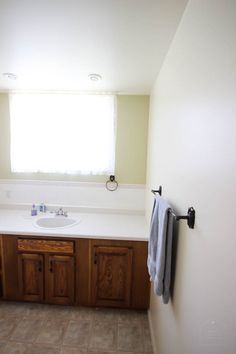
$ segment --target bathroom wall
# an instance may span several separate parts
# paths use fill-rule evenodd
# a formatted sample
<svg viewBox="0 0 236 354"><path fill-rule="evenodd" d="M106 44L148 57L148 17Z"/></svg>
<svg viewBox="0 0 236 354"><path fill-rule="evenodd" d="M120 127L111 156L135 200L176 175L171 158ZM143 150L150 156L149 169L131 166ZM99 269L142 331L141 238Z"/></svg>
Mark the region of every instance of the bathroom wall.
<svg viewBox="0 0 236 354"><path fill-rule="evenodd" d="M118 182L122 184L145 184L146 172L147 129L148 127L149 103L149 96L129 95L131 96L117 95L117 128L116 151L116 157L115 172ZM108 176L76 176L52 174L44 174L40 173L32 174L22 174L11 173L10 166L10 124L8 104L8 95L0 92L0 179L15 179L38 180L44 180L94 182L105 182Z"/></svg>
<svg viewBox="0 0 236 354"><path fill-rule="evenodd" d="M128 214L145 215L145 185L139 185L123 184L118 186L117 190L113 191L108 191L105 186L105 183L76 182L66 181L42 181L10 180L0 180L0 208L26 208L30 210L32 204L38 205L43 202L50 208L54 209L60 206L65 207L68 211L71 209L77 209L90 212L124 213Z"/></svg>
<svg viewBox="0 0 236 354"><path fill-rule="evenodd" d="M172 294L172 299L168 305L163 305L161 299L151 291L150 319L156 354L232 354L236 352L235 260L236 238L235 231L236 209L235 205L236 191L236 42L236 0L190 0L184 14L161 71L153 88L150 105L150 113L147 179L147 207L149 220L153 199L150 189L163 185L163 194L173 206L178 214L184 214L189 206L196 208L196 225L194 230L189 229L184 221L180 221L177 240L178 244L176 251L175 278Z"/></svg>

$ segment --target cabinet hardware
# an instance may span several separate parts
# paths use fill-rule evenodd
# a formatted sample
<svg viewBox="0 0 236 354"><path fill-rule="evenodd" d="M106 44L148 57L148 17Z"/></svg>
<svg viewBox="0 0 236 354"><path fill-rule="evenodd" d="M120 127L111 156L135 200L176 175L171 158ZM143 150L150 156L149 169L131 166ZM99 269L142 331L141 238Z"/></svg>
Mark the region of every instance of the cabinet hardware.
<svg viewBox="0 0 236 354"><path fill-rule="evenodd" d="M38 271L41 272L42 272L42 262L40 259L38 266Z"/></svg>
<svg viewBox="0 0 236 354"><path fill-rule="evenodd" d="M97 257L98 259L96 252L94 255L94 264L97 264Z"/></svg>
<svg viewBox="0 0 236 354"><path fill-rule="evenodd" d="M51 259L50 264L50 266L49 271L52 272L53 272L53 261Z"/></svg>

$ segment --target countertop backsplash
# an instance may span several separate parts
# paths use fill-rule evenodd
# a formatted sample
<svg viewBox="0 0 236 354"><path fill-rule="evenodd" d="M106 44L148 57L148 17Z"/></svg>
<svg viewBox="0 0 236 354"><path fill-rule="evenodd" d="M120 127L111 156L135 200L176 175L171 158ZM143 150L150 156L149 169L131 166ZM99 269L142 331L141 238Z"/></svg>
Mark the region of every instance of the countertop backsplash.
<svg viewBox="0 0 236 354"><path fill-rule="evenodd" d="M116 191L108 191L103 183L72 182L50 181L15 180L0 180L0 207L10 209L17 207L17 209L30 207L33 203L37 205L44 203L50 209L62 206L68 210L77 211L81 210L95 212L99 211L109 213L120 213L140 215L144 215L145 205L145 185L120 185Z"/></svg>

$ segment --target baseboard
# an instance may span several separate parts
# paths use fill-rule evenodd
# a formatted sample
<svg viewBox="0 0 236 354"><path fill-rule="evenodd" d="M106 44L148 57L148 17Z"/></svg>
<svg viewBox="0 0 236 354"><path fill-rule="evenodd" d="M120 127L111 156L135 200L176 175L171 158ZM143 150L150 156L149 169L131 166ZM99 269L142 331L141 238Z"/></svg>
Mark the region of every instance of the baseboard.
<svg viewBox="0 0 236 354"><path fill-rule="evenodd" d="M154 337L155 339L154 330L152 324L150 312L150 308L148 311L148 319L150 331L152 344L153 352L153 354L158 354L158 349L157 351L156 343Z"/></svg>

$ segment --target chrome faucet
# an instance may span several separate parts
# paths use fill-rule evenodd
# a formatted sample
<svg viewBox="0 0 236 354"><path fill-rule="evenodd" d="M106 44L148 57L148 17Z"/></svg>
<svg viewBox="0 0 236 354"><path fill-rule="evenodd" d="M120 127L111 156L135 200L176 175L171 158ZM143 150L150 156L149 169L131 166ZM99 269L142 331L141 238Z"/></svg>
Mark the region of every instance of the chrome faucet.
<svg viewBox="0 0 236 354"><path fill-rule="evenodd" d="M63 208L59 208L56 212L56 216L63 216L67 217L68 216L67 211L64 211Z"/></svg>

